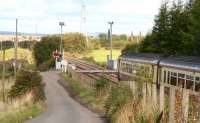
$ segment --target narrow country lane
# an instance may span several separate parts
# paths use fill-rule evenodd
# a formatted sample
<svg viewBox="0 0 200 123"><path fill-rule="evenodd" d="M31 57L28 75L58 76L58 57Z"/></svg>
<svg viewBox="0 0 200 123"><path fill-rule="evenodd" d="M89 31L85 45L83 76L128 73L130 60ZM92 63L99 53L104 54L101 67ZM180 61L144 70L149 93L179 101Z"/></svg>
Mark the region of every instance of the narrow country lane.
<svg viewBox="0 0 200 123"><path fill-rule="evenodd" d="M57 81L59 78L59 76L57 72L51 71L50 72L46 72L42 73L43 79L43 80L45 83L46 84L45 89L47 100L46 99L47 107L47 108L45 112L36 118L30 120L25 123L104 123L104 121L96 114L90 111L72 99L64 89L64 88L57 83Z"/></svg>

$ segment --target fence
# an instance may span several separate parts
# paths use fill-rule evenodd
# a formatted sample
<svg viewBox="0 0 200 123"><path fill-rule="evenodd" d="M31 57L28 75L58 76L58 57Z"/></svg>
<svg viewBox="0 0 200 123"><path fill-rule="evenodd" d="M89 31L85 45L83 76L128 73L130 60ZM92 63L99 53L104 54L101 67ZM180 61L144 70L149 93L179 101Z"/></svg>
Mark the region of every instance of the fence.
<svg viewBox="0 0 200 123"><path fill-rule="evenodd" d="M67 68L65 69L65 73L66 72L70 74L71 74L71 75L73 79L74 80L81 83L83 86L84 87L90 88L94 88L94 87L96 80L97 79L88 76L88 75L81 73L75 72L75 68L76 69L74 65L72 64L68 64Z"/></svg>
<svg viewBox="0 0 200 123"><path fill-rule="evenodd" d="M157 111L158 113L162 114L162 123L199 123L200 121L200 94L198 94L186 89L180 88L174 86L164 85L160 85L158 88L156 84L150 83L138 83L134 81L126 81L120 83L125 83L129 85L130 89L132 90L134 94L139 93L141 93L143 110L147 116ZM65 72L67 72L71 74L73 79L79 82L84 86L86 87L93 88L96 81L96 79L82 73L76 73L75 70L76 69L74 65L70 64L69 64L65 70Z"/></svg>
<svg viewBox="0 0 200 123"><path fill-rule="evenodd" d="M148 83L144 83L143 82L141 91L142 95L143 110L146 114L147 116L151 113L157 111L162 114L162 122L165 123L199 123L200 121L200 94L194 93L189 90L176 87L167 85L161 85L157 88L157 84ZM137 82L131 81L126 81L128 82L123 82L129 85L134 94L138 93L139 84Z"/></svg>

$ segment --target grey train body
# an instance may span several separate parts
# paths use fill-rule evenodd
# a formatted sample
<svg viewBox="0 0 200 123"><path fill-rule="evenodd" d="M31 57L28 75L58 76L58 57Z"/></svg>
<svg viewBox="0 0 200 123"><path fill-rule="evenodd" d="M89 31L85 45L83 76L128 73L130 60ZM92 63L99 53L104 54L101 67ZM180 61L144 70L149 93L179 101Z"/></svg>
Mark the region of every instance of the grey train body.
<svg viewBox="0 0 200 123"><path fill-rule="evenodd" d="M133 53L131 54L127 54L119 56L118 63L119 79L123 81L130 81L134 80L138 76L146 78L150 81L155 84L159 87L160 84L171 87L171 86L179 88L183 88L188 89L192 92L197 93L195 92L200 92L200 57L186 56L188 57L180 56L174 56L166 57L162 55L158 54L142 53Z"/></svg>

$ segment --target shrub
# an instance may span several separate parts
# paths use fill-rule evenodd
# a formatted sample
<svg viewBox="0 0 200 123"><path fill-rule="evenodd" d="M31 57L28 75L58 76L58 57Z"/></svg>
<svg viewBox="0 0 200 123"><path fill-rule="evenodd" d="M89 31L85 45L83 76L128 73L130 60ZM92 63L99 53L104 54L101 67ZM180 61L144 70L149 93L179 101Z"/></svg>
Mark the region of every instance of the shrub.
<svg viewBox="0 0 200 123"><path fill-rule="evenodd" d="M79 33L67 33L69 34L65 34L63 37L63 42L64 48L66 52L75 53L82 53L86 51L87 51L86 39L85 36Z"/></svg>
<svg viewBox="0 0 200 123"><path fill-rule="evenodd" d="M108 80L103 77L101 78L100 79L96 81L95 86L96 91L94 92L96 92L96 96L99 97L105 96L107 94L108 86Z"/></svg>
<svg viewBox="0 0 200 123"><path fill-rule="evenodd" d="M100 79L96 81L95 85L95 89L98 91L99 91L107 87L108 83L108 80L103 77L101 78Z"/></svg>
<svg viewBox="0 0 200 123"><path fill-rule="evenodd" d="M49 69L49 68L53 68L53 67L55 64L55 60L52 58L47 61L43 63L38 66L38 70L43 71L45 71Z"/></svg>
<svg viewBox="0 0 200 123"><path fill-rule="evenodd" d="M58 50L59 48L60 37L56 36L46 36L48 37L43 37L39 43L38 41L35 45L33 49L33 55L35 59L36 65L39 69L40 68L42 64L44 68L44 66L47 67L42 69L47 69L51 67L51 64L53 64L52 56L53 51ZM48 63L51 62L52 62L52 63Z"/></svg>
<svg viewBox="0 0 200 123"><path fill-rule="evenodd" d="M34 98L33 100L36 102L36 101L43 100L45 99L44 88L44 84L42 82L42 78L39 73L40 72L30 71L22 70L18 72L16 80L14 85L12 86L10 91L9 92L9 97L12 98L19 98L27 94L28 93L32 93Z"/></svg>

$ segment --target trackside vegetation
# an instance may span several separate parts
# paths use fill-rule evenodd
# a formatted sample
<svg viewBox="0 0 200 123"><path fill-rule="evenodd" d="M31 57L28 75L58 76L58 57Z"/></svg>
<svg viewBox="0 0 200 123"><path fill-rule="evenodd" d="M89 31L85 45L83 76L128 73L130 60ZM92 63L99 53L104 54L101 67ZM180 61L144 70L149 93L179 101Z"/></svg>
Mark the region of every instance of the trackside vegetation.
<svg viewBox="0 0 200 123"><path fill-rule="evenodd" d="M200 10L200 0L190 0L185 3L184 1L180 0L174 0L173 2L169 2L169 0L165 0L161 6L158 14L155 18L154 21L154 25L152 30L144 39L138 46L134 45L128 45L123 51L123 53L132 52L142 52L161 53L167 55L185 55L200 56L200 49L199 51L200 43Z"/></svg>
<svg viewBox="0 0 200 123"><path fill-rule="evenodd" d="M59 42L60 40L59 36L46 36L48 37L43 37L40 42L38 42L34 45L33 52L33 58L34 56L36 66L39 70L44 71L48 69L49 68L54 66L54 61L52 55L53 51L54 51L58 50L59 46Z"/></svg>
<svg viewBox="0 0 200 123"><path fill-rule="evenodd" d="M44 84L42 82L42 78L40 74L38 73L40 72L24 70L20 70L18 73L16 80L14 84L11 88L11 90L9 92L9 97L12 99L19 98L29 93L31 93L33 97L33 101L36 102L45 100L44 88Z"/></svg>
<svg viewBox="0 0 200 123"><path fill-rule="evenodd" d="M83 87L83 85L82 85L78 82L77 82L72 79L70 74L61 73L61 75L66 81L69 85L69 86L75 94L75 96L76 96L82 100L84 104L86 104L92 106L94 108L96 108L100 110L104 110L105 101L103 97L101 98L100 98L95 90L95 89Z"/></svg>
<svg viewBox="0 0 200 123"><path fill-rule="evenodd" d="M66 81L69 86L79 99L89 106L104 112L104 113L108 120L112 123L145 123L152 122L156 121L157 116L155 111L155 116L154 116L150 119L146 117L144 112L142 111L142 107L141 96L139 97L133 95L138 95L133 93L128 85L124 83L122 83L118 85L112 85L103 77L96 81L93 87L88 87L76 81L74 81L69 73L61 73L61 75Z"/></svg>
<svg viewBox="0 0 200 123"><path fill-rule="evenodd" d="M52 53L57 50L58 51L60 51L60 36L58 35L50 35L42 38L40 42L36 42L33 49L33 54L37 68L42 71L48 70L49 68L53 67L55 63L53 58ZM78 33L71 33L67 34L64 34L63 37L63 46L62 46L64 51L71 53L83 53L87 50L85 38L82 34Z"/></svg>
<svg viewBox="0 0 200 123"><path fill-rule="evenodd" d="M44 110L43 106L39 103L34 103L36 104L28 103L30 104L22 105L20 109L16 108L18 109L12 108L12 111L8 111L8 110L3 112L2 114L0 111L1 116L0 114L0 123L20 123L28 119L35 117L40 114L40 113L44 111Z"/></svg>
<svg viewBox="0 0 200 123"><path fill-rule="evenodd" d="M6 81L5 85L6 93L5 91L6 97L6 99L4 104L0 98L0 122L3 123L20 123L30 118L32 118L40 114L44 109L43 101L45 100L44 88L44 84L42 83L42 79L40 74L36 71L26 70L22 69L18 71L17 76L15 82L14 79L13 79L8 82ZM13 83L11 82L14 81Z"/></svg>

